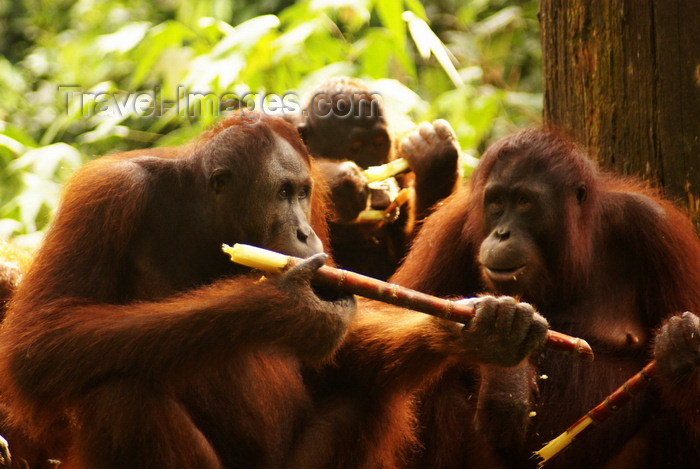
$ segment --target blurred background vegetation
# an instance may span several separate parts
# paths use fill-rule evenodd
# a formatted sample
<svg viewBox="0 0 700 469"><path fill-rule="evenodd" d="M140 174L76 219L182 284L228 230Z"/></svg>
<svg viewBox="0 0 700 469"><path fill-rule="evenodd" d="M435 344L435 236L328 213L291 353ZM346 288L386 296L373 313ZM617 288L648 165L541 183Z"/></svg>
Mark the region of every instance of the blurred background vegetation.
<svg viewBox="0 0 700 469"><path fill-rule="evenodd" d="M477 157L492 140L521 127L541 122L541 63L536 0L306 0L294 2L287 0L154 0L150 2L130 2L123 0L12 0L0 2L0 239L12 237L19 243L34 243L55 210L61 185L74 170L89 159L110 152L153 146L178 144L187 141L220 116L219 109L207 108L183 113L182 90L207 91L215 94L252 92L302 95L309 87L326 78L341 75L361 77L382 93L390 109L415 121L446 118L455 129L465 154ZM157 97L151 113L124 105L120 112L86 96L127 98L141 92ZM166 109L161 103L178 104L181 108Z"/></svg>

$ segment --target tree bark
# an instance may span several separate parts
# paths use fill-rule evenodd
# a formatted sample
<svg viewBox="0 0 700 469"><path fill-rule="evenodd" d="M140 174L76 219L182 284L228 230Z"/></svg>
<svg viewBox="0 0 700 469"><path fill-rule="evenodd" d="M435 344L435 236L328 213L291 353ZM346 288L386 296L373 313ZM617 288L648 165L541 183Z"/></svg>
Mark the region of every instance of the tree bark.
<svg viewBox="0 0 700 469"><path fill-rule="evenodd" d="M544 76L544 124L560 128L587 148L600 165L624 174L636 174L662 187L666 195L678 201L700 227L700 5L697 0L540 0L539 4Z"/></svg>

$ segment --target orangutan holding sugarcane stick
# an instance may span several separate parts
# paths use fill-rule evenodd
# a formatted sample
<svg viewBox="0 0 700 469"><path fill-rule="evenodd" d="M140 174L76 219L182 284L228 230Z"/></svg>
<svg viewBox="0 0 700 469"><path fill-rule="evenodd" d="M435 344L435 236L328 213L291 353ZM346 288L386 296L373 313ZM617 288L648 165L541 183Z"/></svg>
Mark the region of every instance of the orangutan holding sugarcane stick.
<svg viewBox="0 0 700 469"><path fill-rule="evenodd" d="M416 451L415 428L415 398L428 383L436 379L448 368L455 365L474 367L483 362L497 363L501 366L512 366L518 363L532 350L541 347L547 339L542 328L547 323L527 305L508 297L500 298L487 297L452 302L323 265L314 271L312 282L318 289L330 288L378 299L383 302L358 300L358 313L352 323L347 337L332 363L307 375L306 381L314 392L317 416L311 430L314 439L308 443L319 449L313 453L329 455L324 460L301 452L294 454L289 467L301 468L318 467L383 467L402 468L408 464L406 456ZM304 261L250 246L223 247L235 262L268 272L279 273ZM469 460L491 468L493 460L479 434L474 433L470 442L461 449L469 454ZM550 342L557 349L588 359L593 358L586 344L573 338L550 336ZM431 316L392 306L399 305L436 316ZM440 317L449 317L469 324L465 326ZM378 449L368 456L366 448ZM341 443L336 434L345 435Z"/></svg>
<svg viewBox="0 0 700 469"><path fill-rule="evenodd" d="M644 184L600 171L582 150L553 130L527 129L495 142L482 156L468 186L450 197L426 219L404 263L389 281L437 296L469 296L484 292L513 295L534 305L555 330L585 339L595 351L596 359L590 363L567 359L546 349L515 367L480 366L477 376L469 369L449 369L420 398L420 422L422 447L412 467L473 468L462 448L474 435L464 422L475 421L480 435L487 439L502 466L518 469L536 467L534 453L649 363L651 349L658 367L650 386L600 425L580 436L547 466L563 468L634 468L693 467L700 459L700 299L700 239L688 217ZM478 391L476 416L471 406ZM442 435L451 435L449 444Z"/></svg>
<svg viewBox="0 0 700 469"><path fill-rule="evenodd" d="M320 170L331 190L330 250L336 263L344 269L384 280L393 273L406 253L408 242L414 234L415 223L427 216L438 202L451 194L459 181L458 160L460 151L454 132L445 120L439 119L431 123L423 122L404 135L408 129L398 130L379 93L360 80L347 77L336 77L322 82L309 91L300 114L285 116L295 124L309 151L318 161ZM386 217L376 217L379 213L363 214L359 224L357 216L366 209L384 209L389 202L394 187L415 189L408 200L387 223ZM375 179L366 169L387 164L389 170ZM390 177L390 183L378 185L370 184ZM368 217L374 215L378 223L367 223ZM411 174L397 176L409 169Z"/></svg>
<svg viewBox="0 0 700 469"><path fill-rule="evenodd" d="M654 372L656 367L656 362L652 361L639 372L617 389L603 401L572 425L563 433L535 453L541 460L539 467L555 456L569 445L577 435L587 428L592 424L599 424L608 418L622 406L626 404L651 383L651 376Z"/></svg>
<svg viewBox="0 0 700 469"><path fill-rule="evenodd" d="M603 401L589 411L560 435L535 453L541 459L540 466L542 466L572 443L575 437L592 424L601 424L641 392L653 384L654 379L664 381L681 379L691 370L700 364L700 335L693 333L700 325L700 318L686 311L683 315L673 317L662 329L656 340L655 353L664 363L659 363L656 359L651 361L641 370L625 382ZM700 421L696 418L691 420L694 424L687 430L700 437ZM697 382L693 388L692 381L690 381L689 396L700 391L697 387ZM693 354L693 343L696 348ZM690 344L690 348L684 344Z"/></svg>
<svg viewBox="0 0 700 469"><path fill-rule="evenodd" d="M474 318L475 308L470 304L463 302L455 302L443 299L351 272L327 266L323 266L315 271L313 281L321 285L334 288L344 292L354 294L432 315L447 320L467 324ZM233 246L224 245L223 250L229 254L234 262L265 271L280 273L298 264L302 259L284 255L252 246L237 244ZM551 349L572 355L587 361L592 361L594 357L593 351L584 340L549 330L545 346Z"/></svg>

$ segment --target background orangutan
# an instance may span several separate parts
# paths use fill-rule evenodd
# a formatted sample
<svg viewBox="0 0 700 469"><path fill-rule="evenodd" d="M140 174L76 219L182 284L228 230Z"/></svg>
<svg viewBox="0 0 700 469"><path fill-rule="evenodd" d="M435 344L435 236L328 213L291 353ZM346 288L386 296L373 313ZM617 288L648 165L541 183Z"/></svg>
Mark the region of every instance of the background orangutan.
<svg viewBox="0 0 700 469"><path fill-rule="evenodd" d="M511 135L487 149L467 188L455 194L426 220L406 260L391 281L434 294L467 296L484 290L516 296L533 304L549 321L553 329L586 339L596 352L595 362L583 363L547 351L513 369L482 366L476 424L506 466L519 468L536 466L531 453L559 434L655 357L660 366L651 389L637 397L606 422L582 435L546 467L601 467L630 468L689 467L697 463L700 452L700 329L696 314L700 309L700 241L690 221L669 203L641 184L598 171L586 155L552 131L531 129ZM459 448L466 437L465 418L472 418L469 400L476 390L474 376L456 367L446 373L421 400L424 451L417 459L416 467L471 467ZM439 438L449 434L447 443Z"/></svg>
<svg viewBox="0 0 700 469"><path fill-rule="evenodd" d="M393 273L406 252L407 241L412 233L414 222L422 220L436 203L452 192L458 179L457 165L459 152L454 133L446 120L437 120L431 124L425 122L399 140L391 133L380 95L371 91L363 81L342 77L325 80L309 92L301 114L293 117L298 129L311 154L318 160L322 174L330 187L333 212L330 240L335 261L342 267L383 280ZM383 225L353 223L359 212L368 207L368 196L372 207L384 209L390 202L381 191L370 191L361 171L367 167L385 164L396 156L406 158L412 171L410 176L405 175L397 178L401 187L412 185L415 190L412 198L394 221Z"/></svg>
<svg viewBox="0 0 700 469"><path fill-rule="evenodd" d="M23 469L28 467L32 469L42 469L56 467L48 461L47 448L37 442L31 440L22 429L14 427L7 421L8 411L2 399L2 393L0 389L0 435L5 438L0 440L0 468L14 468ZM21 281L23 272L27 270L33 254L31 249L19 246L9 242L0 241L0 318L3 318L12 294L16 289Z"/></svg>
<svg viewBox="0 0 700 469"><path fill-rule="evenodd" d="M0 262L0 319L3 317L11 295L21 279L22 274L19 268L15 263L2 261L4 262Z"/></svg>
<svg viewBox="0 0 700 469"><path fill-rule="evenodd" d="M19 268L16 264L11 262L1 261L0 264L0 320L3 317L8 304L9 298L21 279L21 272ZM11 459L6 438L8 432L0 422L0 454L0 468L9 468ZM7 412L3 405L0 403L0 419L3 419Z"/></svg>
<svg viewBox="0 0 700 469"><path fill-rule="evenodd" d="M4 317L4 313L7 308L9 300L12 294L21 281L23 272L28 268L32 255L31 249L19 246L7 241L0 241L0 318Z"/></svg>

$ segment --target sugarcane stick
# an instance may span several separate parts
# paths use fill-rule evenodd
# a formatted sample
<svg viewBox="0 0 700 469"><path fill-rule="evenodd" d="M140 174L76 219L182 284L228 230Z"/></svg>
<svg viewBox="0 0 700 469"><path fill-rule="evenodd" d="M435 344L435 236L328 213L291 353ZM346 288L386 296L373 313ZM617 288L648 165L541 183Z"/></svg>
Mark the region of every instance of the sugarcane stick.
<svg viewBox="0 0 700 469"><path fill-rule="evenodd" d="M363 171L362 173L369 183L381 181L397 175L410 169L408 161L403 158L399 158L379 166L372 166Z"/></svg>
<svg viewBox="0 0 700 469"><path fill-rule="evenodd" d="M388 303L464 324L468 323L475 313L474 307L434 296L351 272L324 265L317 270L313 278L314 282L320 285L333 287L345 292ZM223 249L234 262L264 271L280 273L298 263L301 259L252 246L237 243L232 247L224 244ZM594 356L591 348L585 340L570 336L548 329L545 347L589 361L593 360Z"/></svg>
<svg viewBox="0 0 700 469"><path fill-rule="evenodd" d="M364 210L359 213L357 218L355 221L358 223L383 223L390 219L391 219L393 212L407 202L410 198L411 190L407 188L403 188L396 196L386 208L382 210Z"/></svg>
<svg viewBox="0 0 700 469"><path fill-rule="evenodd" d="M593 423L599 424L605 420L618 409L629 401L642 390L646 388L650 382L650 378L655 371L657 361L653 360L631 378L585 415L572 425L563 433L552 440L534 454L541 459L537 467L542 467L545 463L569 445L575 437Z"/></svg>

